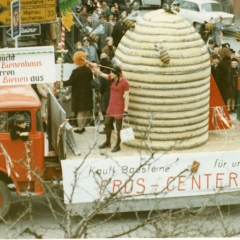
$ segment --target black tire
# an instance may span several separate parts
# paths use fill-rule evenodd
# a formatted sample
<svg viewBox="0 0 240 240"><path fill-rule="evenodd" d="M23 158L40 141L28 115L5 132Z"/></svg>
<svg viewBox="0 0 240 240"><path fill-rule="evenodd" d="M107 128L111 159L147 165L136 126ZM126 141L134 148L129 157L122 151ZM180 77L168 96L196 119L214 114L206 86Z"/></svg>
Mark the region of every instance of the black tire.
<svg viewBox="0 0 240 240"><path fill-rule="evenodd" d="M12 202L11 192L10 191L6 184L4 182L0 181L0 220L5 217L9 210Z"/></svg>

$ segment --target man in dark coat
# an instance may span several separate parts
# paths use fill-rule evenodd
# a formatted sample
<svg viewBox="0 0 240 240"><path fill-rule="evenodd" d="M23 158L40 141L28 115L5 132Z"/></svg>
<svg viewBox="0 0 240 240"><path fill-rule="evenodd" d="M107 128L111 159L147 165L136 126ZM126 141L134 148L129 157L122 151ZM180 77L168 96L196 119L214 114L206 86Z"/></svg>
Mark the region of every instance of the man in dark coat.
<svg viewBox="0 0 240 240"><path fill-rule="evenodd" d="M128 29L126 25L124 25L122 21L124 19L120 19L114 26L113 30L112 35L114 41L114 45L117 47L119 43L121 40L121 39Z"/></svg>
<svg viewBox="0 0 240 240"><path fill-rule="evenodd" d="M218 53L221 59L220 63L218 64L217 69L218 82L217 84L222 97L226 105L227 105L227 100L229 97L229 91L231 80L232 80L231 75L231 54L230 50L226 48L221 48Z"/></svg>
<svg viewBox="0 0 240 240"><path fill-rule="evenodd" d="M106 43L105 42L106 38L111 36L111 25L107 22L105 20L105 16L101 15L99 18L99 25L103 25L104 29L104 33L103 34L99 34L98 46L98 50L100 54L101 53L103 48L104 48Z"/></svg>
<svg viewBox="0 0 240 240"><path fill-rule="evenodd" d="M220 61L220 59L218 55L216 54L215 53L212 57L211 72L212 75L214 79L218 86L218 80L217 71L217 67Z"/></svg>
<svg viewBox="0 0 240 240"><path fill-rule="evenodd" d="M73 59L74 63L79 66L78 67L72 71L70 78L62 85L67 86L72 86L72 111L76 113L77 113L78 125L78 129L74 130L75 133L83 133L85 130L84 126L85 127L89 111L93 110L93 104L92 89L91 82L93 78L93 75L91 69L85 66L86 53L79 51L74 54Z"/></svg>

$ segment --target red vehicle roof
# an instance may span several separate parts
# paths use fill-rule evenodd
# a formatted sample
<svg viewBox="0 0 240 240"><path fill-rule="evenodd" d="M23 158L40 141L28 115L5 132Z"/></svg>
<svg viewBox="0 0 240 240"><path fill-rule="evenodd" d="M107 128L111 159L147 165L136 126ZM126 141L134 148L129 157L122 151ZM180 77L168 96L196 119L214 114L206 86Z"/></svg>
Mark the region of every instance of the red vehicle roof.
<svg viewBox="0 0 240 240"><path fill-rule="evenodd" d="M0 86L0 109L7 108L16 108L35 107L40 107L41 105L39 98L31 86L32 85L14 85L12 86Z"/></svg>

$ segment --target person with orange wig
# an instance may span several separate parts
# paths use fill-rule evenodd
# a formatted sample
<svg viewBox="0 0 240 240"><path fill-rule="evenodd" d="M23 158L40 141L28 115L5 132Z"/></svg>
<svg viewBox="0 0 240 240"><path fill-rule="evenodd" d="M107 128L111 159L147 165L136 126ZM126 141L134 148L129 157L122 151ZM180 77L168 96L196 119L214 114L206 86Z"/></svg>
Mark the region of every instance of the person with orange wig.
<svg viewBox="0 0 240 240"><path fill-rule="evenodd" d="M64 87L67 86L72 86L72 112L75 112L76 115L78 120L78 128L73 131L80 134L84 132L87 119L89 113L93 108L93 102L92 89L91 82L93 78L93 75L91 69L85 65L86 54L81 51L79 51L74 54L73 59L74 63L78 67L73 70L69 80L65 81L63 85Z"/></svg>

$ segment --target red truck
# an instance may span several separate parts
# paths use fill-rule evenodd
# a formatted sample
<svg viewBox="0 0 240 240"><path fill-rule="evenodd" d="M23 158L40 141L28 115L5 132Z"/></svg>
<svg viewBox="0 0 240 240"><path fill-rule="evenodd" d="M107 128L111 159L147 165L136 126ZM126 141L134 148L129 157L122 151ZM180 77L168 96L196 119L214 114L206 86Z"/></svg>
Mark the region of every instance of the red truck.
<svg viewBox="0 0 240 240"><path fill-rule="evenodd" d="M0 89L0 217L4 217L7 213L11 205L11 194L10 189L16 191L18 195L25 195L30 193L33 195L41 195L44 193L41 181L37 179L31 171L33 171L44 180L49 181L57 178L61 178L62 175L60 162L57 156L51 157L45 156L45 138L42 125L41 108L41 103L37 95L30 85L16 85L14 86L1 86ZM30 133L27 141L25 142L21 139L11 140L10 135L10 130L13 117L17 112L21 112L30 117ZM52 127L51 125L53 121L49 120L49 127L57 136L56 132L59 126ZM52 140L51 134L49 134L49 140ZM8 187L14 185L14 188Z"/></svg>

